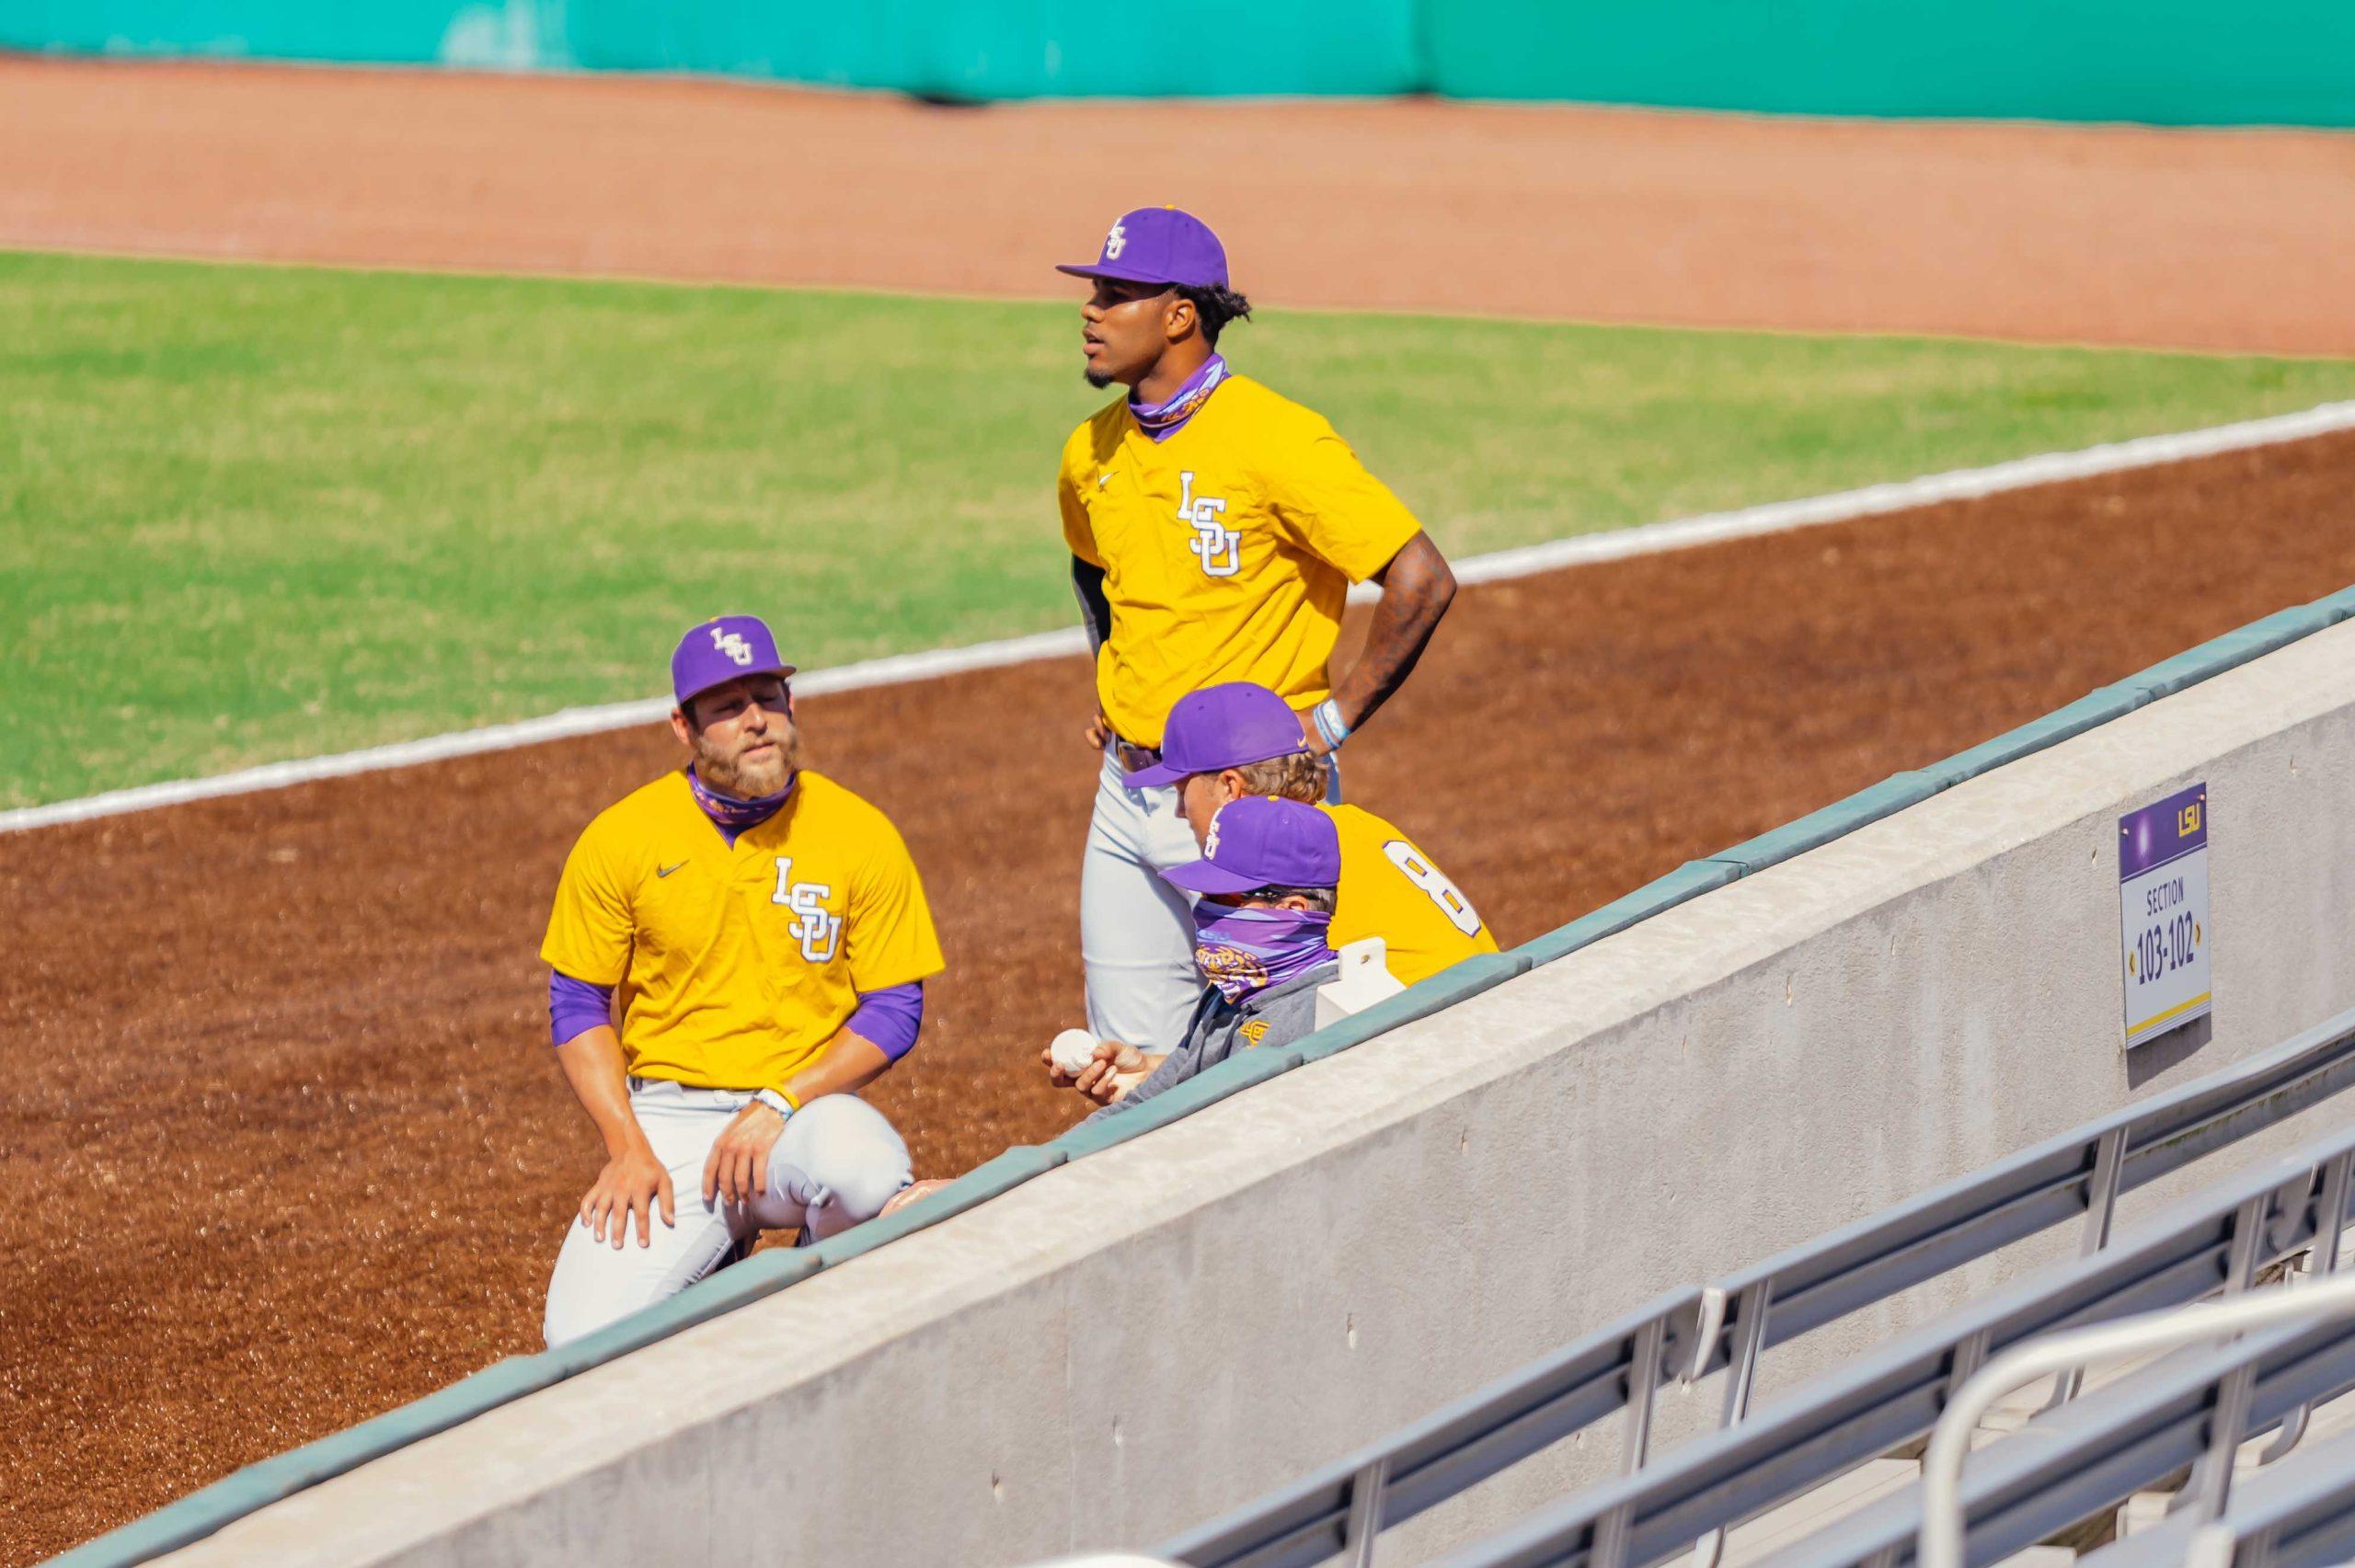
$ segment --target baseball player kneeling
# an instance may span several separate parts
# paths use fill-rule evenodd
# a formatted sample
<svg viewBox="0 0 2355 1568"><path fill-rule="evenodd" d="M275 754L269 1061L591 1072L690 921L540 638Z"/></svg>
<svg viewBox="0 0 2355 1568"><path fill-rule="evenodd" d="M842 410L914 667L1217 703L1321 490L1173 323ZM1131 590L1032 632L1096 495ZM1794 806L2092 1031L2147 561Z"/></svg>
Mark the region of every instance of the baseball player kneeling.
<svg viewBox="0 0 2355 1568"><path fill-rule="evenodd" d="M541 955L551 967L550 1010L556 1054L608 1155L565 1238L548 1290L544 1333L553 1347L671 1296L746 1250L761 1229L800 1227L805 1240L826 1237L879 1214L913 1179L905 1144L882 1115L855 1096L913 1047L922 1018L924 980L945 967L920 880L901 836L879 810L834 782L802 766L786 664L766 624L733 614L690 630L672 657L673 727L688 762L606 808L582 832L565 866Z"/></svg>
<svg viewBox="0 0 2355 1568"><path fill-rule="evenodd" d="M1209 826L1202 859L1161 873L1174 887L1198 897L1192 907L1196 967L1204 987L1178 1048L1163 1056L1121 1042L1106 1041L1078 1075L1064 1073L1048 1058L1051 1076L1107 1105L1098 1116L1138 1104L1224 1060L1239 1049L1289 1046L1315 1028L1317 988L1338 976L1338 956L1328 939L1342 868L1340 844L1331 818L1314 807L1289 800L1250 795L1224 806Z"/></svg>

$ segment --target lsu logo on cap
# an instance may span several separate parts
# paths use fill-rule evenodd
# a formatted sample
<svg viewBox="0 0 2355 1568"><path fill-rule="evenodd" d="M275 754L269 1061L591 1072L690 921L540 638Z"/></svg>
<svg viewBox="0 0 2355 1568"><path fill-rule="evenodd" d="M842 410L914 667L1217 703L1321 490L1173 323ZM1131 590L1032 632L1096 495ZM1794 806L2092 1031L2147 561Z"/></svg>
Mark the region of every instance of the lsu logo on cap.
<svg viewBox="0 0 2355 1568"><path fill-rule="evenodd" d="M1103 255L1108 259L1118 260L1125 246L1125 231L1122 223L1116 222L1109 229L1103 246Z"/></svg>
<svg viewBox="0 0 2355 1568"><path fill-rule="evenodd" d="M1221 818L1224 808L1223 805L1213 815L1202 845L1204 858L1215 861L1219 849Z"/></svg>
<svg viewBox="0 0 2355 1568"><path fill-rule="evenodd" d="M722 630L715 625L711 633L715 649L727 657L741 668L753 663L754 653L752 647L738 632Z"/></svg>

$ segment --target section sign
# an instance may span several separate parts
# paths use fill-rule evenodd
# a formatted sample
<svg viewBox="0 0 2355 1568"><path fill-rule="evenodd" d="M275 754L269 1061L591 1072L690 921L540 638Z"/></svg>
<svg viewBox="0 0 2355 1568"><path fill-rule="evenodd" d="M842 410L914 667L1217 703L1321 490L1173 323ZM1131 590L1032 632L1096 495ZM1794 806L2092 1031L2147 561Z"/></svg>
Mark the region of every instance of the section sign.
<svg viewBox="0 0 2355 1568"><path fill-rule="evenodd" d="M2127 1047L2132 1047L2208 1014L2211 1007L2207 793L2202 783L2120 818L2120 875Z"/></svg>

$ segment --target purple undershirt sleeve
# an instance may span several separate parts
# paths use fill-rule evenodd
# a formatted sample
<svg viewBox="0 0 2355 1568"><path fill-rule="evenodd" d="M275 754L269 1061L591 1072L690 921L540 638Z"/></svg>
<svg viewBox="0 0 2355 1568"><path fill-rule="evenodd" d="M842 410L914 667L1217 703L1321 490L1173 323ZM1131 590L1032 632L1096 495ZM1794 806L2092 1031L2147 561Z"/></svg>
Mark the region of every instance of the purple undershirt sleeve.
<svg viewBox="0 0 2355 1568"><path fill-rule="evenodd" d="M598 1025L610 1024L614 987L594 985L552 969L549 983L549 1007L552 1046L560 1047Z"/></svg>
<svg viewBox="0 0 2355 1568"><path fill-rule="evenodd" d="M882 1049L894 1063L914 1046L921 1024L924 1003L922 981L913 981L859 994L858 1005L845 1024L847 1028Z"/></svg>

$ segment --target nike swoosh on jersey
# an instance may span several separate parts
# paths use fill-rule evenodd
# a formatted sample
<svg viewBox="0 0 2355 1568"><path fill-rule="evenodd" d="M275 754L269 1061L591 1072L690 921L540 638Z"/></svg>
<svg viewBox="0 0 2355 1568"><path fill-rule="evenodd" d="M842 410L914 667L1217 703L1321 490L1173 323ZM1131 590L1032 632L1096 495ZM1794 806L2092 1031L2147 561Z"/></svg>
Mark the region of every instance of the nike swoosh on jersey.
<svg viewBox="0 0 2355 1568"><path fill-rule="evenodd" d="M683 861L670 865L658 867L658 878L665 878L687 864Z"/></svg>

